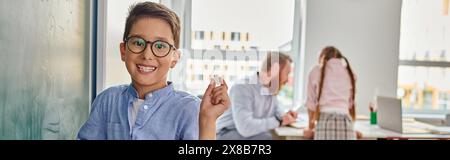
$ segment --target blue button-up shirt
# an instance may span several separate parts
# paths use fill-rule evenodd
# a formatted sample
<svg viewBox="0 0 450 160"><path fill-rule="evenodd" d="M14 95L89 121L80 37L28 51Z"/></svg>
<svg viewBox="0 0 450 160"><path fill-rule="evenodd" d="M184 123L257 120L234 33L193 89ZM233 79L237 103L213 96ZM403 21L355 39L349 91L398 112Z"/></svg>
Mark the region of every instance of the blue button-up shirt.
<svg viewBox="0 0 450 160"><path fill-rule="evenodd" d="M134 100L135 101L139 98L136 89L131 85L123 85L109 88L97 96L92 105L90 116L86 123L83 125L78 134L78 139L99 139L138 140L142 139L159 140L187 140L198 139L199 130L198 123L200 100L196 97L184 92L174 90L170 81L168 86L145 95L145 101L139 108L134 127L131 123L131 114Z"/></svg>

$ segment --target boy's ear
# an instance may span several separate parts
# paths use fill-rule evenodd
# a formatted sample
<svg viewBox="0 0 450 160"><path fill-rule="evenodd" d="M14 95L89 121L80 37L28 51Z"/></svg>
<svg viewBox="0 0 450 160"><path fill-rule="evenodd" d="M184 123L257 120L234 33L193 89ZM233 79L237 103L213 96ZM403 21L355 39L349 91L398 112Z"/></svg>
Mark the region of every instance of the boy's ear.
<svg viewBox="0 0 450 160"><path fill-rule="evenodd" d="M173 56L173 60L172 60L170 68L174 68L179 60L181 55L181 52L178 50L176 50L172 56Z"/></svg>
<svg viewBox="0 0 450 160"><path fill-rule="evenodd" d="M124 61L125 61L126 49L125 43L120 43L120 48L121 60Z"/></svg>

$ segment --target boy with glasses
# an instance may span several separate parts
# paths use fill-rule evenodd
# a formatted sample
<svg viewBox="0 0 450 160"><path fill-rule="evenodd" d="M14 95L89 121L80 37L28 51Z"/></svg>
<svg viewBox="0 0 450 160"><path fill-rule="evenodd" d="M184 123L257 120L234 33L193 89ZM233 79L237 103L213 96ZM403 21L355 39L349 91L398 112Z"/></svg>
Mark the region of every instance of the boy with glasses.
<svg viewBox="0 0 450 160"><path fill-rule="evenodd" d="M228 107L230 103L227 93L227 86L223 80L221 86L216 87L214 80L210 83L201 101L196 97L184 92L174 90L172 83L167 81L167 75L170 68L174 68L180 57L179 47L180 31L180 24L178 16L172 11L164 6L153 2L143 2L136 5L131 9L126 21L123 41L120 45L121 58L124 62L132 80L131 85L123 85L109 88L97 96L92 105L90 117L80 130L78 134L78 139L108 139L137 140L141 139L170 140L215 139L215 121Z"/></svg>

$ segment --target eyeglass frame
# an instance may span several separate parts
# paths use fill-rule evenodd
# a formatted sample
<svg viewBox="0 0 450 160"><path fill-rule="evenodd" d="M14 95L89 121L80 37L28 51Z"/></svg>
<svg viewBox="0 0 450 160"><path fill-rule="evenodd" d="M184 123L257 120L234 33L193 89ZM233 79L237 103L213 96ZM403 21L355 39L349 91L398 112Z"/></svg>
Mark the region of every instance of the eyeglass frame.
<svg viewBox="0 0 450 160"><path fill-rule="evenodd" d="M124 41L124 42L126 46L129 51L135 54L142 54L147 48L149 43L150 45L150 49L152 53L155 57L161 58L165 57L173 50L177 50L177 48L173 45L168 42L161 40L157 40L152 42L145 39L139 36L128 36ZM131 38L138 38L144 40L145 44L144 49L140 52L137 53L129 49L128 42ZM168 44L169 46L170 47L168 52L163 56L159 56L154 53L153 48L153 44L156 42L163 42Z"/></svg>

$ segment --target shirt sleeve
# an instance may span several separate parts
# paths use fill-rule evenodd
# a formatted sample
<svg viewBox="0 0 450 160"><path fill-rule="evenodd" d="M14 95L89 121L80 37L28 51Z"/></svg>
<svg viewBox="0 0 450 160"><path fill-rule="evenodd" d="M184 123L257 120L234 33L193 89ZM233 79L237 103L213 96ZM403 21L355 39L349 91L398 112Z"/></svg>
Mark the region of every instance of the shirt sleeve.
<svg viewBox="0 0 450 160"><path fill-rule="evenodd" d="M88 119L81 128L77 136L77 139L82 140L102 140L106 139L106 127L105 118L103 115L102 108L103 104L101 103L101 99L100 95L93 101L92 106L91 112Z"/></svg>
<svg viewBox="0 0 450 160"><path fill-rule="evenodd" d="M230 97L232 101L232 114L237 130L241 135L245 137L249 137L264 132L268 131L275 128L279 126L279 122L274 116L267 118L257 118L253 116L253 108L259 106L252 106L252 101L256 100L252 97L252 92L245 86L241 85L237 85L232 87L230 91Z"/></svg>
<svg viewBox="0 0 450 160"><path fill-rule="evenodd" d="M182 125L181 129L179 133L179 139L182 140L198 140L199 138L199 121L200 101L198 100L194 100L190 102L184 107L183 115L181 119L182 121Z"/></svg>
<svg viewBox="0 0 450 160"><path fill-rule="evenodd" d="M306 105L309 110L314 111L316 110L318 104L317 99L317 80L316 75L315 75L318 70L318 69L317 65L315 68L313 68L309 74L308 78L307 91L307 98Z"/></svg>
<svg viewBox="0 0 450 160"><path fill-rule="evenodd" d="M276 98L275 100L277 101L276 104L275 108L276 107L275 115L278 120L281 120L284 114L285 114L284 110L280 107L278 102Z"/></svg>

